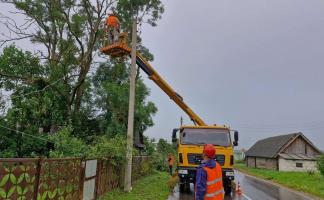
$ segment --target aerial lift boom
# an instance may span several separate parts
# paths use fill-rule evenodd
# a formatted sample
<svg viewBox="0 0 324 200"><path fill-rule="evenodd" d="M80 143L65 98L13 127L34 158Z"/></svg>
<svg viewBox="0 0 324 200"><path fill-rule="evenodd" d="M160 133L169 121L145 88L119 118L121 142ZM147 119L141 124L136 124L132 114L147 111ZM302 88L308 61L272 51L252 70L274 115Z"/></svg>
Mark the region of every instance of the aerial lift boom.
<svg viewBox="0 0 324 200"><path fill-rule="evenodd" d="M206 126L205 122L184 102L182 97L172 89L172 88L154 69L143 57L138 51L136 54L136 62L139 67L147 74L149 78L153 81L172 99L190 118L195 124L196 125L202 126ZM101 48L101 52L114 57L122 56L126 55L130 55L131 50L121 39L121 42L113 44L112 45Z"/></svg>

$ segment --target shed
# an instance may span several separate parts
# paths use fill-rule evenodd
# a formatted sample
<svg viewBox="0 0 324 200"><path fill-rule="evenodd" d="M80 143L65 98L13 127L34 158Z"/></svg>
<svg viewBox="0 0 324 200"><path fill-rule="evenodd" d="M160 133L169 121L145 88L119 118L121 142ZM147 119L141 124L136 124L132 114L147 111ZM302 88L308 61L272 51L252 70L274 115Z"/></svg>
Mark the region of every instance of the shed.
<svg viewBox="0 0 324 200"><path fill-rule="evenodd" d="M261 168L272 169L282 171L310 171L308 170L317 171L316 162L317 158L320 154L319 149L307 138L300 132L295 133L271 137L257 141L246 153L246 164L248 167Z"/></svg>

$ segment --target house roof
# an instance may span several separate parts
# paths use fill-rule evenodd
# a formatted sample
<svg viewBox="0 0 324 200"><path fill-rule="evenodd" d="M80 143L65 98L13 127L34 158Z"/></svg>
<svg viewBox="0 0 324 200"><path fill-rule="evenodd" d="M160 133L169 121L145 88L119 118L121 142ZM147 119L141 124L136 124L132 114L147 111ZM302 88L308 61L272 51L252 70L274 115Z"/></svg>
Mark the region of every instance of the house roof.
<svg viewBox="0 0 324 200"><path fill-rule="evenodd" d="M311 142L308 140L303 135L303 134L299 132L300 133L295 133L284 135L282 135L271 137L257 141L245 154L246 154L246 156L260 157L269 158L275 158L283 147L284 146L289 142L295 139L299 136L303 136L306 140L307 142ZM313 146L315 146L311 143L309 143Z"/></svg>

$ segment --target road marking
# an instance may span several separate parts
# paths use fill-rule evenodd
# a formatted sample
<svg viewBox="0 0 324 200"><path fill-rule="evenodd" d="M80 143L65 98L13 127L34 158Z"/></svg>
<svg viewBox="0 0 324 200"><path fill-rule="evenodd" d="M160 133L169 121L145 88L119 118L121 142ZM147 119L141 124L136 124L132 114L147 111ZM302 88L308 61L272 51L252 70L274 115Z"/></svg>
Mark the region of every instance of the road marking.
<svg viewBox="0 0 324 200"><path fill-rule="evenodd" d="M252 200L252 199L243 193L241 194L248 200Z"/></svg>

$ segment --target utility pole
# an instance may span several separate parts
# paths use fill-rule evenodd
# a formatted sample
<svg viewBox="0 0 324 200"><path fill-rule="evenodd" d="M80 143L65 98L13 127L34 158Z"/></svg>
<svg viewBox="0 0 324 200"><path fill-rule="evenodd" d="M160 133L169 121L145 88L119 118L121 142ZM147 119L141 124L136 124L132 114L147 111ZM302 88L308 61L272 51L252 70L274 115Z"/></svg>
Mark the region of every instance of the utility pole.
<svg viewBox="0 0 324 200"><path fill-rule="evenodd" d="M22 146L21 148L22 142L22 135L19 131L20 127L19 120L17 120L16 125L17 142L17 155L20 159L22 156Z"/></svg>
<svg viewBox="0 0 324 200"><path fill-rule="evenodd" d="M126 164L125 171L124 190L129 193L132 189L131 185L132 167L132 153L133 143L134 121L135 99L136 77L136 56L137 34L137 19L134 14L132 28L132 40L131 61L131 66L130 83L129 104L128 120L127 139L127 143Z"/></svg>

